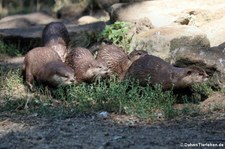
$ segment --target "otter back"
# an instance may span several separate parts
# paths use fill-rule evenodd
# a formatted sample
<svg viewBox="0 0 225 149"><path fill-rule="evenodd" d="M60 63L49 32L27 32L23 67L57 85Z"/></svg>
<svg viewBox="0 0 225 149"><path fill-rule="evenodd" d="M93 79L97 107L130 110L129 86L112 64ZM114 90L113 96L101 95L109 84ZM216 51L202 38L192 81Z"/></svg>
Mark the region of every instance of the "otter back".
<svg viewBox="0 0 225 149"><path fill-rule="evenodd" d="M120 48L114 45L103 45L98 52L96 56L97 61L99 59L100 59L106 62L108 67L112 73L119 75L124 71L124 66L125 68L129 60L127 54Z"/></svg>
<svg viewBox="0 0 225 149"><path fill-rule="evenodd" d="M202 70L191 68L181 68L175 67L166 62L158 57L150 55L144 55L146 56L140 58L132 63L132 64L126 73L125 78L126 79L131 79L138 80L139 84L144 86L148 84L151 85L161 84L163 89L168 89L173 87L176 88L182 88L187 87L193 84L194 83L198 83L206 80L207 74Z"/></svg>

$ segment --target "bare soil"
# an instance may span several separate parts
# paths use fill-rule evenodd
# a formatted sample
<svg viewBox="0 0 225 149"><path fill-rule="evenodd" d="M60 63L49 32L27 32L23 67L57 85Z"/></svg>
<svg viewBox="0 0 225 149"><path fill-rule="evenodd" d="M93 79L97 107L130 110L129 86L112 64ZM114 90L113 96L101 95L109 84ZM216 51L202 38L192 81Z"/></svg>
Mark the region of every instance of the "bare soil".
<svg viewBox="0 0 225 149"><path fill-rule="evenodd" d="M117 119L113 116L106 119L103 119L93 115L91 116L82 116L65 119L52 119L40 118L34 115L25 116L9 113L0 113L0 148L38 148L36 149L45 148L75 148L79 149L86 148L91 149L130 148L136 149L139 148L178 148L189 145L197 145L203 148L203 145L211 145L220 145L225 147L225 111L218 111L216 112L212 112L208 114L195 117L186 117L174 120L159 122L161 123L149 124L142 122L133 121L133 123L128 123L129 117L116 115ZM117 121L118 117L120 117L125 121ZM203 143L200 145L197 143Z"/></svg>

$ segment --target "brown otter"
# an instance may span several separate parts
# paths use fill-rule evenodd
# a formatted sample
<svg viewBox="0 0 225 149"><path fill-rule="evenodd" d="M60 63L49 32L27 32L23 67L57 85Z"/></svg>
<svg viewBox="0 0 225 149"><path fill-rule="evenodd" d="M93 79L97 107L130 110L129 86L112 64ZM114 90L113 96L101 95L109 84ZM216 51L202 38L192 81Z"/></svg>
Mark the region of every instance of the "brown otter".
<svg viewBox="0 0 225 149"><path fill-rule="evenodd" d="M98 78L104 77L107 76L109 71L107 67L103 62L95 60L94 56L93 56L89 50L85 48L78 47L74 49L67 55L66 60L65 62L74 69L75 76L78 83L85 82L89 83L94 81Z"/></svg>
<svg viewBox="0 0 225 149"><path fill-rule="evenodd" d="M131 52L129 56L120 48L114 45L103 45L98 52L96 56L96 60L101 59L107 63L108 67L110 70L112 74L114 74L118 75L120 79L123 78L124 74L130 66L132 63L132 62L136 60L142 56L146 55L147 53L148 52L136 50L132 52Z"/></svg>
<svg viewBox="0 0 225 149"><path fill-rule="evenodd" d="M53 87L61 86L70 84L75 83L74 74L74 73L73 69L64 63L60 61L51 61L53 62L49 62L42 67L39 71L37 77L36 75L36 80L40 82L44 83Z"/></svg>
<svg viewBox="0 0 225 149"><path fill-rule="evenodd" d="M202 82L206 80L208 75L205 72L205 71L197 67L183 68L173 67L175 66L171 65L160 58L152 55L144 55L146 56L140 58L134 62L132 64L126 73L124 80L125 79L134 79L139 81L140 85L146 86L147 84L152 85L161 84L164 90L169 89L173 87L174 89L179 88L184 88L189 86L193 84L193 83L197 83Z"/></svg>
<svg viewBox="0 0 225 149"><path fill-rule="evenodd" d="M35 79L38 81L50 83L48 85L52 86L56 86L64 84L68 84L74 82L74 74L73 69L68 66L62 62L58 54L50 48L48 47L37 47L28 52L25 56L23 66L23 74L27 84L32 91L33 89L33 80Z"/></svg>
<svg viewBox="0 0 225 149"><path fill-rule="evenodd" d="M49 47L50 47L57 52L63 61L65 60L66 55L68 52L68 47L70 40L69 34L67 29L63 23L59 22L52 22L48 24L47 24L43 30L42 35L42 41L44 46Z"/></svg>

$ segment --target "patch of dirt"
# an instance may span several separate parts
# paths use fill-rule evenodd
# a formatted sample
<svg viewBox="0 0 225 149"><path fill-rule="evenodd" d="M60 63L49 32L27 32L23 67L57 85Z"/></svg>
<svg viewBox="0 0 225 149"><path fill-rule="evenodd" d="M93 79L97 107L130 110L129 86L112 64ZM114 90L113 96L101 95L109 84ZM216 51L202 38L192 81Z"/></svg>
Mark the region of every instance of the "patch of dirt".
<svg viewBox="0 0 225 149"><path fill-rule="evenodd" d="M225 145L225 128L224 130L225 122L225 111L221 112L213 113L196 117L186 117L181 119L170 121L166 121L159 124L153 124L149 125L142 123L136 123L132 124L124 123L117 123L111 119L101 119L94 116L80 117L76 117L65 119L51 119L39 118L34 115L26 116L20 116L7 113L2 113L0 116L0 148L38 148L36 149L45 148L90 148L97 149L124 148L177 148L189 145L190 143L199 145L198 143L206 144L206 143L210 144Z"/></svg>

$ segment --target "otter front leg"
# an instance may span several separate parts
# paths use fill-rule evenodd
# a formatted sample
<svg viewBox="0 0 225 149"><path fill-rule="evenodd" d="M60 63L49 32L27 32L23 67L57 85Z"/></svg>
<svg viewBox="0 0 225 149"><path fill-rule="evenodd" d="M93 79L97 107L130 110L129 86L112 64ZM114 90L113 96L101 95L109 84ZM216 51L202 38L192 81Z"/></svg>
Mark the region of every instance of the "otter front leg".
<svg viewBox="0 0 225 149"><path fill-rule="evenodd" d="M34 78L32 74L31 74L29 70L26 70L26 85L27 83L29 90L30 88L30 91L34 92L33 83L32 85Z"/></svg>

